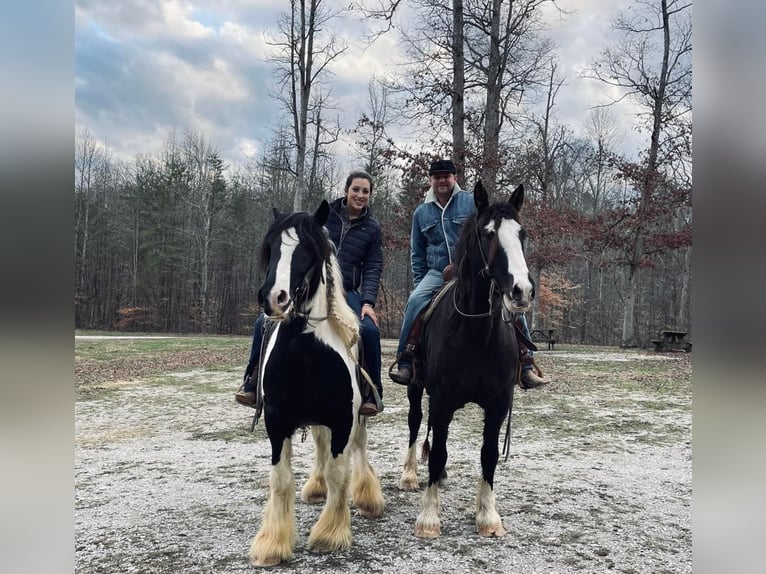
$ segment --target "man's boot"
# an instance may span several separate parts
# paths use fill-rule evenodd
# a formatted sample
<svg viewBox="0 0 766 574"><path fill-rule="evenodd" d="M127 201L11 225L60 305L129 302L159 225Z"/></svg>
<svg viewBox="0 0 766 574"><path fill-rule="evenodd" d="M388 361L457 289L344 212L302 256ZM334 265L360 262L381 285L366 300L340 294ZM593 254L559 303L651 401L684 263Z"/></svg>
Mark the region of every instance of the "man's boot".
<svg viewBox="0 0 766 574"><path fill-rule="evenodd" d="M407 385L412 381L413 373L412 362L415 356L416 346L408 342L404 350L398 358L398 369L395 371L389 371L389 375L392 380L398 384Z"/></svg>
<svg viewBox="0 0 766 574"><path fill-rule="evenodd" d="M540 377L535 373L533 368L528 368L522 371L520 383L520 387L525 390L531 389L548 384L549 382Z"/></svg>
<svg viewBox="0 0 766 574"><path fill-rule="evenodd" d="M389 376L396 383L404 385L409 385L413 379L413 360L417 353L418 344L424 320L423 319L424 311L421 311L416 318L410 330L405 346L404 350L397 359L397 363L398 367L397 371L389 370Z"/></svg>
<svg viewBox="0 0 766 574"><path fill-rule="evenodd" d="M535 371L536 366L534 363L532 355L529 351L523 344L518 343L519 359L522 366L522 370L520 378L519 385L522 389L527 390L539 387L548 384L549 382L540 377ZM538 372L541 374L538 368Z"/></svg>

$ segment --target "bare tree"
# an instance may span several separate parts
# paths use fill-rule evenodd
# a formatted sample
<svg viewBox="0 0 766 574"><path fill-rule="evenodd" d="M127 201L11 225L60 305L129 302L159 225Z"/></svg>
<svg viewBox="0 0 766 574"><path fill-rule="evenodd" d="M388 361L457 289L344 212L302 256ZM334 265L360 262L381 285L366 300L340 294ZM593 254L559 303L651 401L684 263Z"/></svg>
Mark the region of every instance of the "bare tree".
<svg viewBox="0 0 766 574"><path fill-rule="evenodd" d="M649 143L641 165L623 164L623 171L636 187L635 209L620 220L630 222L630 238L626 261L628 272L623 321L622 345L635 346L638 342L635 326L635 314L639 283L639 270L644 264L649 251L647 240L654 209L663 199L656 195L667 187L667 177L673 163L684 160L690 138L691 90L691 3L684 0L642 0L634 2L637 9L628 14L619 14L613 26L623 34L623 39L616 47L605 49L600 59L591 67L591 75L605 83L623 89L623 98L629 98L640 106L649 130Z"/></svg>
<svg viewBox="0 0 766 574"><path fill-rule="evenodd" d="M98 148L97 143L86 128L81 132L76 141L75 158L75 184L76 216L75 239L75 256L80 265L76 268L77 280L77 296L82 297L84 293L87 274L86 266L88 259L88 243L90 231L90 211L92 202L95 174L98 158Z"/></svg>
<svg viewBox="0 0 766 574"><path fill-rule="evenodd" d="M451 94L453 159L457 168L456 178L460 187L464 188L466 184L465 175L466 146L465 131L465 106L464 101L465 79L464 28L463 0L453 0L452 51L453 80Z"/></svg>
<svg viewBox="0 0 766 574"><path fill-rule="evenodd" d="M313 124L317 138L321 138L322 126L321 110L327 107L327 93L320 97L313 91L322 84L322 79L330 73L328 66L348 49L328 27L341 12L329 9L322 0L290 0L290 12L279 17L279 36L267 42L277 50L270 59L276 66L276 75L280 92L276 95L289 114L292 122L295 151L294 172L296 185L293 206L295 211L301 210L303 198L307 190L306 171L307 147L309 140L309 127Z"/></svg>
<svg viewBox="0 0 766 574"><path fill-rule="evenodd" d="M459 169L458 182L465 182L464 168L479 173L491 192L495 190L499 168L508 160L501 151L501 135L506 123L514 122L514 113L524 97L545 84L545 65L550 59L551 43L542 36L541 6L554 0L517 0L513 2L466 0L416 0L413 4L421 17L404 27L402 35L410 57L410 64L399 80L391 86L406 95L404 112L414 119L429 118L428 126L431 131L431 143L434 148L451 147ZM446 147L439 142L448 132L452 137Z"/></svg>

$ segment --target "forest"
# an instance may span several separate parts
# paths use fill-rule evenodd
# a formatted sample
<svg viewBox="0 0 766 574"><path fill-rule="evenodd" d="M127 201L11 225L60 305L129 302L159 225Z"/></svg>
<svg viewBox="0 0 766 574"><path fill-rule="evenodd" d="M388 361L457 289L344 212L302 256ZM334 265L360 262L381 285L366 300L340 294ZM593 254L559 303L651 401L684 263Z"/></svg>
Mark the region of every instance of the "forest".
<svg viewBox="0 0 766 574"><path fill-rule="evenodd" d="M528 318L531 328L554 329L557 342L645 347L665 327L693 331L690 302L692 242L691 4L669 0L646 0L628 14L616 14L612 23L621 41L607 46L583 75L614 88L620 95L611 105L592 108L587 125L578 130L557 120L557 99L570 81L559 73L551 40L547 35L541 12L551 0L410 0L407 7L420 15L407 26L391 26L405 0L383 2L365 15L378 25L376 35L396 34L410 61L404 70L370 82L365 110L354 126L341 126L332 110L333 62L345 49L331 29L338 14L322 0L291 1L271 39L275 92L285 115L259 153L238 164L227 163L205 134L182 126L168 133L164 146L154 154L118 159L86 129L76 135L74 184L75 322L76 329L249 335L258 312L257 295L262 273L258 260L260 242L273 216L271 211L313 210L321 200L340 196L349 169L364 168L375 178L370 205L384 232L384 268L376 310L383 337L396 338L412 280L409 259L410 217L428 189L428 167L433 158L450 157L458 166L458 183L469 191L480 178L494 199L505 197L519 184L525 185L524 223L528 236L526 256L538 294ZM613 111L629 103L636 110L635 125L646 145L635 154L624 153ZM353 140L352 155L338 143Z"/></svg>

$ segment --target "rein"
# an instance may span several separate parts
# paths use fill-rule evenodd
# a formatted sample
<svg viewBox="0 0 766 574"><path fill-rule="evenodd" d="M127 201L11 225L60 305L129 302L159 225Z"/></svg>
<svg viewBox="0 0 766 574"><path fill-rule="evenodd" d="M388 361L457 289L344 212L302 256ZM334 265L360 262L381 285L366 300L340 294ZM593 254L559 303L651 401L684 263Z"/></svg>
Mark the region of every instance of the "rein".
<svg viewBox="0 0 766 574"><path fill-rule="evenodd" d="M453 290L453 304L455 309L458 314L466 318L487 318L493 315L497 308L492 306L493 300L495 293L496 282L491 278L488 300L489 308L488 312L477 314L471 314L463 312L458 306L456 297L457 289ZM502 293L498 288L498 293Z"/></svg>
<svg viewBox="0 0 766 574"><path fill-rule="evenodd" d="M458 314L466 318L488 318L495 312L496 308L493 309L493 300L496 291L502 295L503 293L494 278L490 276L490 286L488 300L489 309L486 313L472 314L466 313L460 310L457 303L456 295L457 289L453 292L453 304L455 309ZM490 266L496 254L498 246L498 241L496 236L492 238L489 247L489 257L486 256L483 249L478 224L476 224L475 231L479 250L484 266L478 274L489 275ZM501 316L504 322L510 322L502 316L504 309L501 304Z"/></svg>

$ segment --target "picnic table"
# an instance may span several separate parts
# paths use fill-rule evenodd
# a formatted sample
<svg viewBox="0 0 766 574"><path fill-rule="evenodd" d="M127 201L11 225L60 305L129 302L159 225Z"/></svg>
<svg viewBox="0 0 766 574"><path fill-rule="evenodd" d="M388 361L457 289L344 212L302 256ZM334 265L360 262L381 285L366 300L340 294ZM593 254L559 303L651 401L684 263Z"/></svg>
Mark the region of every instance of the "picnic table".
<svg viewBox="0 0 766 574"><path fill-rule="evenodd" d="M670 329L661 331L661 339L652 341L655 347L655 351L659 352L679 350L682 350L686 352L691 352L692 348L692 343L686 340L688 333L687 331L683 331Z"/></svg>
<svg viewBox="0 0 766 574"><path fill-rule="evenodd" d="M544 329L534 329L530 331L530 339L534 342L543 342L547 343L548 350L554 350L555 339L553 337L554 330L552 329L542 330Z"/></svg>

